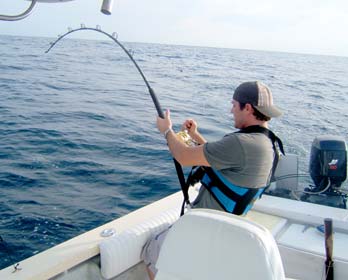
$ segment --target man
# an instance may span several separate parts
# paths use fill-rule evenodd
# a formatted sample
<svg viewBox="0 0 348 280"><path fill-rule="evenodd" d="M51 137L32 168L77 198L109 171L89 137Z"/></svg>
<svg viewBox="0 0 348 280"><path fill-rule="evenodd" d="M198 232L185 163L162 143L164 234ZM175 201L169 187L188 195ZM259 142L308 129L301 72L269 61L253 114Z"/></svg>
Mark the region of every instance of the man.
<svg viewBox="0 0 348 280"><path fill-rule="evenodd" d="M188 146L182 141L173 130L169 110L166 111L164 119L157 117L158 130L165 136L170 151L175 159L183 166L203 166L200 178L202 185L198 196L193 203L193 208L207 208L225 211L235 214L244 214L251 208L252 204L261 194L264 188L268 186L277 161L276 141L282 150L281 141L272 132L267 129L269 120L274 117L279 117L282 113L273 103L272 94L268 87L260 82L244 82L236 88L233 96L231 113L234 117L234 126L241 130L236 133L227 134L221 140L214 142L207 142L198 131L197 123L191 119L185 121L182 129L187 130L192 139L200 145L194 146ZM153 264L157 261L159 249L166 234L162 234L145 246L144 261L148 265L150 278L153 279L156 269Z"/></svg>

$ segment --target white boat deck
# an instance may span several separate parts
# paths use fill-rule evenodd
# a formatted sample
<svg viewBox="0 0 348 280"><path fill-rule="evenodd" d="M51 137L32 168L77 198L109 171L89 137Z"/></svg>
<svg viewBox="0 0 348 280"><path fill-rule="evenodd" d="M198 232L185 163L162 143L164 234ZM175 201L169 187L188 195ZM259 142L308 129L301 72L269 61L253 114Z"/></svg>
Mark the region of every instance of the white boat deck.
<svg viewBox="0 0 348 280"><path fill-rule="evenodd" d="M348 210L334 208L264 195L255 205L253 210L249 212L246 218L264 226L273 234L279 247L287 277L299 279L321 279L323 271L318 271L318 266L324 269L325 250L323 234L317 230L317 226L323 224L323 220L328 217L332 218L335 232L334 241L335 279L348 279ZM115 228L116 235L130 228L167 210L178 209L182 201L182 194L179 192L174 194L95 229L20 262L20 270L13 273L13 266L0 271L0 279L16 280L29 279L35 280L52 278L63 273L62 279L70 279L63 276L68 270L94 257L99 255L99 244L104 238L100 234L104 229ZM143 268L136 267L132 269L141 271L137 273L143 273Z"/></svg>

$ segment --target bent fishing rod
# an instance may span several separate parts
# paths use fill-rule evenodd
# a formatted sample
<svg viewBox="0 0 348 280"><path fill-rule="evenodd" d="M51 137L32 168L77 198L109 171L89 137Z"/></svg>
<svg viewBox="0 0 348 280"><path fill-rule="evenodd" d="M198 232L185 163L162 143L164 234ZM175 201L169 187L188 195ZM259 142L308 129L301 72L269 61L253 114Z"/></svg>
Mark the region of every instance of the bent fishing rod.
<svg viewBox="0 0 348 280"><path fill-rule="evenodd" d="M117 33L110 34L101 30L100 26L96 26L96 28L87 27L82 24L80 28L74 29L69 28L67 32L63 35L59 35L57 39L52 43L45 53L47 53L61 40L65 37L70 34L78 31L89 30L98 32L105 35L115 42L127 55L133 63L140 74L147 88L157 111L159 117L164 118L164 114L161 108L160 104L154 91L151 87L140 67L134 59L132 55L124 46L124 45L119 42L117 38ZM178 178L180 184L182 189L186 183L185 178L182 167L177 160L173 158ZM189 198L185 196L184 199L185 203L189 203ZM180 213L183 214L183 208Z"/></svg>
<svg viewBox="0 0 348 280"><path fill-rule="evenodd" d="M68 35L75 32L83 30L90 30L95 31L101 33L105 35L114 41L128 56L135 66L142 77L148 89L158 114L161 118L164 118L164 115L156 95L154 91L151 87L145 76L137 63L134 59L130 52L125 48L123 44L120 43L117 39L117 34L115 33L114 32L111 36L109 33L102 31L98 25L96 28L85 27L84 25L81 25L81 27L76 29L73 29L69 28L67 33L63 34L64 35L59 35L57 39L53 42L49 48L45 53L47 53L61 40Z"/></svg>

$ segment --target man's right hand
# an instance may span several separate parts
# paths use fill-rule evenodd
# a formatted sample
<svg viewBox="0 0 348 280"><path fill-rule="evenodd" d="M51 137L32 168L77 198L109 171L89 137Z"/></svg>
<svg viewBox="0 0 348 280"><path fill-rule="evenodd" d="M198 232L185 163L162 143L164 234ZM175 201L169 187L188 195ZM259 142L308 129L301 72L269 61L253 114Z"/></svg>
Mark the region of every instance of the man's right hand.
<svg viewBox="0 0 348 280"><path fill-rule="evenodd" d="M197 126L198 128L196 121L192 119L188 119L183 123L182 128L182 130L187 130L188 134L193 138L194 135L197 134Z"/></svg>

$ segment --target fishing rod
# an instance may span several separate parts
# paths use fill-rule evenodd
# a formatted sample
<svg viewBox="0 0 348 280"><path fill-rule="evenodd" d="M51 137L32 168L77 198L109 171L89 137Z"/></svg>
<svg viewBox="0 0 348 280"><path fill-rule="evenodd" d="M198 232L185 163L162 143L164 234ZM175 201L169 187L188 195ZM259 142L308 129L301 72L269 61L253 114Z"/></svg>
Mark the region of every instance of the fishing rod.
<svg viewBox="0 0 348 280"><path fill-rule="evenodd" d="M333 225L332 227L333 222L331 218L328 218L324 219L325 239L325 250L326 254L325 267L325 280L334 280L334 271L333 250Z"/></svg>
<svg viewBox="0 0 348 280"><path fill-rule="evenodd" d="M157 111L159 117L164 119L164 114L161 107L156 95L154 91L150 85L141 69L135 60L132 55L124 46L124 45L119 42L117 38L117 33L115 32L111 35L101 29L99 25L96 26L96 28L88 27L81 23L81 27L76 29L68 28L68 32L62 35L59 35L58 37L51 45L46 51L45 53L47 53L61 40L65 37L70 34L78 31L89 30L98 32L105 35L115 42L127 55L133 63L143 79L151 97ZM182 188L184 187L186 183L185 178L182 167L178 161L174 157L173 159L176 170L179 182ZM189 204L189 198L185 196L184 201Z"/></svg>
<svg viewBox="0 0 348 280"><path fill-rule="evenodd" d="M95 31L101 33L105 35L111 39L118 45L121 47L121 48L127 55L133 63L137 69L144 81L148 89L156 109L158 114L161 118L164 118L164 114L162 110L156 95L154 91L151 87L144 74L139 66L129 51L117 40L117 33L114 32L112 35L100 29L100 26L95 27L97 28L86 27L82 24L80 28L74 29L69 28L67 33L60 35L57 38L46 51L45 53L47 53L61 40L68 35L75 32L85 30L90 30Z"/></svg>

